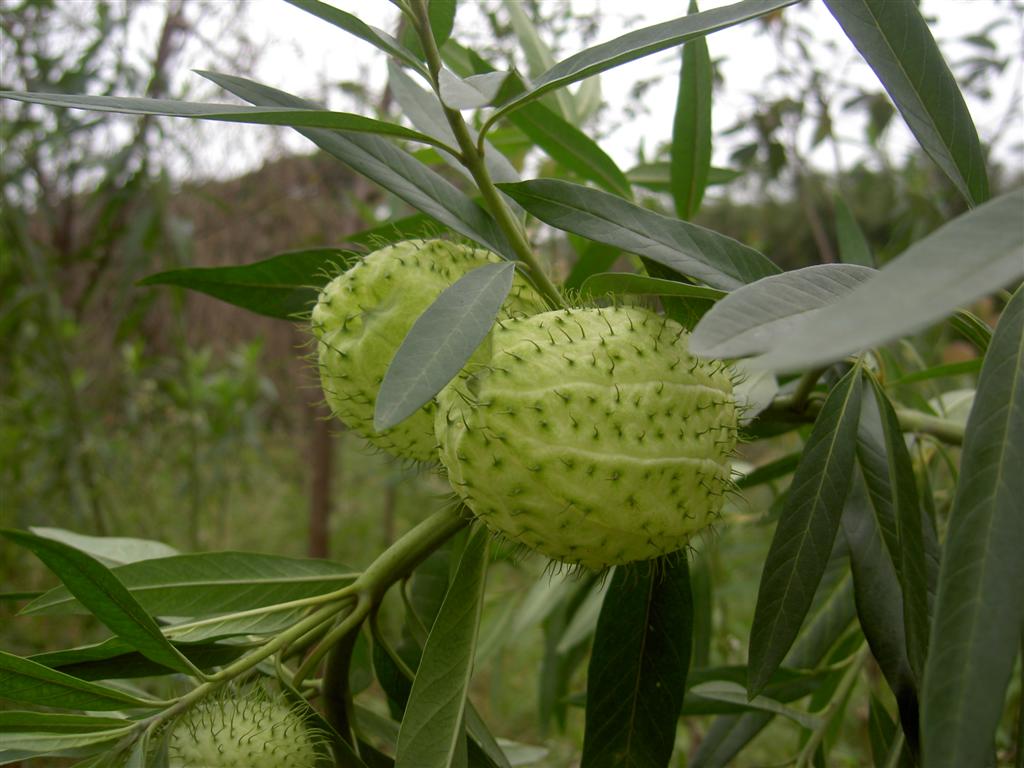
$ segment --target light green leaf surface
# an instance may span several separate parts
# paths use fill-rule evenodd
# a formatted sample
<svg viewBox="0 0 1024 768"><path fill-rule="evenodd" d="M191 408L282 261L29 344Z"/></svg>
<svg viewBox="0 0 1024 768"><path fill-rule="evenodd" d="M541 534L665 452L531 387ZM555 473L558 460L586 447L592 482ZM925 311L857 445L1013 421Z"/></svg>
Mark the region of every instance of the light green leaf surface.
<svg viewBox="0 0 1024 768"><path fill-rule="evenodd" d="M557 63L535 79L531 89L498 111L500 115L547 93L629 62L682 44L688 41L773 12L791 4L796 0L744 0L737 3L636 30L604 43L588 48Z"/></svg>
<svg viewBox="0 0 1024 768"><path fill-rule="evenodd" d="M821 311L804 317L787 329L786 335L765 339L764 353L751 361L752 365L782 372L799 370L835 361L851 353L879 345L920 330L980 298L1024 277L1024 187L1003 195L955 219L913 245L862 284Z"/></svg>
<svg viewBox="0 0 1024 768"><path fill-rule="evenodd" d="M713 71L706 38L699 38L685 44L682 51L682 62L672 136L670 166L671 189L677 216L682 219L691 219L700 207L711 166ZM695 0L691 0L688 13L693 14L698 10Z"/></svg>
<svg viewBox="0 0 1024 768"><path fill-rule="evenodd" d="M0 650L0 699L42 706L102 711L111 711L138 707L142 708L160 706L160 704L138 698L120 690L85 681L49 668L33 661Z"/></svg>
<svg viewBox="0 0 1024 768"><path fill-rule="evenodd" d="M788 653L803 624L831 554L852 475L862 387L859 368L855 367L830 391L809 437L781 513L763 569L750 640L748 691L754 696L763 689Z"/></svg>
<svg viewBox="0 0 1024 768"><path fill-rule="evenodd" d="M471 675L484 589L487 558L488 532L480 526L470 537L453 580L425 645L398 735L395 768L447 768L453 764L459 742L464 744L466 696Z"/></svg>
<svg viewBox="0 0 1024 768"><path fill-rule="evenodd" d="M3 530L2 535L31 551L52 571L58 576L67 588L95 617L146 657L177 671L196 675L199 671L164 637L156 623L108 568L89 555L63 543L15 530ZM151 561L142 561L141 566Z"/></svg>
<svg viewBox="0 0 1024 768"><path fill-rule="evenodd" d="M0 91L0 99L5 98L55 107L124 114L177 117L225 122L335 130L373 134L422 143L445 149L445 144L438 139L400 125L354 114L325 110L315 107L286 107L266 108L240 105L186 102L177 100L105 96L86 96L52 93Z"/></svg>
<svg viewBox="0 0 1024 768"><path fill-rule="evenodd" d="M703 699L723 702L752 710L761 710L786 717L807 730L812 730L821 724L820 718L786 705L766 696L757 696L748 699L746 689L738 683L726 681L710 681L692 686L687 689L687 698Z"/></svg>
<svg viewBox="0 0 1024 768"><path fill-rule="evenodd" d="M425 166L405 151L378 137L348 132L301 128L297 130L327 152L416 208L471 239L497 252L512 257L514 252L490 215L445 179ZM211 72L199 72L203 76L248 102L262 106L281 106L305 108L316 106L309 102L281 91L243 78Z"/></svg>
<svg viewBox="0 0 1024 768"><path fill-rule="evenodd" d="M490 332L501 306L511 289L515 272L514 263L484 265L471 271L443 291L415 322L400 346L386 372L377 397L374 414L374 430L381 431L393 427L427 403L456 376Z"/></svg>
<svg viewBox="0 0 1024 768"><path fill-rule="evenodd" d="M592 275L586 279L580 291L596 296L611 294L618 295L645 295L672 296L716 301L728 295L726 292L707 287L631 273L605 272Z"/></svg>
<svg viewBox="0 0 1024 768"><path fill-rule="evenodd" d="M549 179L541 179L515 184L501 184L500 188L536 217L553 226L637 254L720 289L729 290L780 271L773 263L757 251L719 233L656 213L610 194L571 183Z"/></svg>
<svg viewBox="0 0 1024 768"><path fill-rule="evenodd" d="M150 614L160 616L207 616L246 610L323 594L347 586L358 574L345 566L328 560L299 558L239 552L211 552L179 555L121 566L111 571L137 602ZM58 587L41 596L22 611L26 614L81 612L83 607L66 587Z"/></svg>
<svg viewBox="0 0 1024 768"><path fill-rule="evenodd" d="M402 45L388 33L366 24L356 16L317 0L286 0L290 4L322 19L367 42L394 57L425 76L427 72L426 68L416 55Z"/></svg>
<svg viewBox="0 0 1024 768"><path fill-rule="evenodd" d="M1019 288L1002 314L981 372L977 394L967 424L958 485L943 552L922 697L922 742L924 761L930 768L946 768L986 764L992 755L992 745L1024 624L1024 470L1024 288Z"/></svg>
<svg viewBox="0 0 1024 768"><path fill-rule="evenodd" d="M826 5L863 57L872 68L896 105L921 146L950 178L969 203L977 205L988 199L988 184L983 151L972 119L956 81L945 61L916 3L887 0L825 0Z"/></svg>
<svg viewBox="0 0 1024 768"><path fill-rule="evenodd" d="M764 278L734 291L717 303L699 322L691 338L691 350L697 354L719 358L740 357L758 352L789 337L790 329L805 321L810 320L828 306L873 276L876 271L862 266L841 264L822 264L795 270Z"/></svg>
<svg viewBox="0 0 1024 768"><path fill-rule="evenodd" d="M91 555L109 567L113 567L139 561L177 555L178 551L164 542L132 538L84 535L59 528L33 526L28 529L37 536L57 540Z"/></svg>
<svg viewBox="0 0 1024 768"><path fill-rule="evenodd" d="M49 756L81 757L100 752L117 741L126 737L135 725L133 721L117 718L24 711L0 711L0 765Z"/></svg>

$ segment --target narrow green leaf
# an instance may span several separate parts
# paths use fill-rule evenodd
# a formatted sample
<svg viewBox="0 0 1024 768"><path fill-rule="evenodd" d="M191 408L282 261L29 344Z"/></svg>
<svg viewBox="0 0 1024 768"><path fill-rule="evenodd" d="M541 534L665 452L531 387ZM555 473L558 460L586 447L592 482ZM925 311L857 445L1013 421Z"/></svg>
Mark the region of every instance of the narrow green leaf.
<svg viewBox="0 0 1024 768"><path fill-rule="evenodd" d="M682 706L692 642L693 610L688 568L683 552L674 561L658 563L644 562L616 568L599 617L588 673L586 718L581 768L623 767L662 768L668 764L675 742L676 726Z"/></svg>
<svg viewBox="0 0 1024 768"><path fill-rule="evenodd" d="M628 273L611 272L592 275L583 284L581 291L597 297L608 294L621 295L645 295L672 296L701 299L715 301L725 297L728 293L716 289L675 281Z"/></svg>
<svg viewBox="0 0 1024 768"><path fill-rule="evenodd" d="M857 351L870 348L917 331L952 313L957 308L1024 277L1024 229L1019 212L1024 209L1024 188L1016 189L960 216L916 243L862 284L821 311L796 321L784 338L776 337L751 364L776 371L798 370L831 362Z"/></svg>
<svg viewBox="0 0 1024 768"><path fill-rule="evenodd" d="M874 760L874 765L881 766L883 765L897 731L896 726L883 705L873 694L869 694L868 730L872 756Z"/></svg>
<svg viewBox="0 0 1024 768"><path fill-rule="evenodd" d="M498 105L524 90L525 86L520 76L514 70L485 72L461 78L446 69L442 69L439 75L439 88L441 99L447 107L457 110L479 109L483 107Z"/></svg>
<svg viewBox="0 0 1024 768"><path fill-rule="evenodd" d="M50 668L31 660L0 651L0 698L12 701L43 706L100 711L110 711L138 707L142 708L159 707L160 703L140 699L120 690L85 681Z"/></svg>
<svg viewBox="0 0 1024 768"><path fill-rule="evenodd" d="M8 711L0 713L0 766L43 757L83 757L101 752L130 734L135 725L133 721L116 718L35 712Z"/></svg>
<svg viewBox="0 0 1024 768"><path fill-rule="evenodd" d="M855 600L859 621L871 651L895 697L905 732L910 743L917 745L919 711L916 679L908 657L904 617L906 610L900 580L879 530L862 475L856 472L842 515L841 523L850 551L851 570L853 575Z"/></svg>
<svg viewBox="0 0 1024 768"><path fill-rule="evenodd" d="M31 551L51 570L58 576L71 593L98 619L117 635L128 642L147 658L185 674L197 674L198 670L164 637L154 620L139 604L111 571L92 557L63 543L15 530L4 530L0 534Z"/></svg>
<svg viewBox="0 0 1024 768"><path fill-rule="evenodd" d="M400 60L408 66L426 76L428 75L427 69L417 56L402 45L388 33L366 24L355 16L318 0L285 0L296 7L328 22L373 45L379 49Z"/></svg>
<svg viewBox="0 0 1024 768"><path fill-rule="evenodd" d="M612 159L588 136L578 128L562 118L543 104L538 102L523 107L510 116L510 121L517 127L551 158L564 168L584 179L591 181L612 194L628 199L632 197L632 189L628 180Z"/></svg>
<svg viewBox="0 0 1024 768"><path fill-rule="evenodd" d="M819 665L833 646L855 619L855 611L852 596L852 581L847 572L837 584L825 590L825 584L818 590L825 595L816 609L812 609L812 618L807 629L798 639L785 660L787 665L796 668L813 668ZM692 768L726 768L731 765L734 757L771 722L774 716L767 713L748 713L717 718L707 731L691 763Z"/></svg>
<svg viewBox="0 0 1024 768"><path fill-rule="evenodd" d="M891 387L895 387L940 378L969 375L976 373L981 369L982 359L978 358L970 360L934 366L908 374L887 383Z"/></svg>
<svg viewBox="0 0 1024 768"><path fill-rule="evenodd" d="M143 560L177 555L178 551L164 542L132 538L84 535L58 528L33 526L28 529L35 535L60 541L93 556L108 567L113 567Z"/></svg>
<svg viewBox="0 0 1024 768"><path fill-rule="evenodd" d="M295 609L267 612L257 611L253 614L246 613L240 616L229 615L224 618L212 617L203 619L182 621L167 625L164 629L166 636L178 643L197 643L234 637L261 636L278 634L293 625L308 613L302 608Z"/></svg>
<svg viewBox="0 0 1024 768"><path fill-rule="evenodd" d="M532 78L536 78L552 67L556 62L550 49L538 32L536 27L517 0L505 0L504 6L509 15L509 20L526 60L528 74ZM559 115L562 119L580 125L579 118L571 94L564 88L542 97L541 103L545 103L549 109Z"/></svg>
<svg viewBox="0 0 1024 768"><path fill-rule="evenodd" d="M860 265L871 268L875 267L874 259L869 245L860 227L848 206L841 196L835 195L834 202L837 236L840 258L843 263Z"/></svg>
<svg viewBox="0 0 1024 768"><path fill-rule="evenodd" d="M805 318L814 316L876 274L874 270L862 266L841 264L822 264L795 270L764 278L734 291L717 303L703 318L694 331L690 345L696 354L720 358L741 357L761 350L788 337L790 329Z"/></svg>
<svg viewBox="0 0 1024 768"><path fill-rule="evenodd" d="M786 705L766 696L757 696L749 698L743 685L728 681L711 681L692 686L687 691L687 704L691 698L723 702L745 710L764 711L783 716L808 730L813 730L822 724L820 718Z"/></svg>
<svg viewBox="0 0 1024 768"><path fill-rule="evenodd" d="M458 743L463 740L467 690L471 675L484 589L487 558L488 532L481 526L472 535L467 543L457 571L428 638L412 687L398 737L395 768L449 768L456 754Z"/></svg>
<svg viewBox="0 0 1024 768"><path fill-rule="evenodd" d="M950 178L967 201L973 205L983 203L989 196L984 156L977 132L961 92L916 4L886 0L825 0L827 7L884 86L921 146Z"/></svg>
<svg viewBox="0 0 1024 768"><path fill-rule="evenodd" d="M416 321L406 336L390 364L382 382L375 405L374 428L378 432L392 427L414 413L432 398L456 376L490 332L499 311L512 286L515 270L514 263L484 265L471 271L443 291Z"/></svg>
<svg viewBox="0 0 1024 768"><path fill-rule="evenodd" d="M55 107L124 114L177 117L225 122L345 131L356 133L367 133L423 143L442 149L448 149L442 140L396 124L354 114L326 110L314 107L285 107L269 108L224 104L187 102L175 100L128 97L71 95L53 93L0 91L0 99L5 98Z"/></svg>
<svg viewBox="0 0 1024 768"><path fill-rule="evenodd" d="M860 410L861 386L859 367L854 367L830 392L816 421L795 474L764 566L750 639L748 689L751 697L761 691L787 654L803 623L829 559L852 476L856 430Z"/></svg>
<svg viewBox="0 0 1024 768"><path fill-rule="evenodd" d="M706 38L701 37L684 44L671 147L670 174L671 187L676 213L680 219L691 219L700 207L711 166L712 106L713 71ZM691 0L688 13L692 15L698 12L696 1Z"/></svg>
<svg viewBox="0 0 1024 768"><path fill-rule="evenodd" d="M593 275L610 269L623 253L619 248L587 240L585 245L577 249L579 254L578 258L564 284L563 288L566 292L580 291L586 280Z"/></svg>
<svg viewBox="0 0 1024 768"><path fill-rule="evenodd" d="M978 389L967 424L958 485L940 568L938 591L924 681L922 721L923 764L933 768L987 764L1024 623L1024 505L1024 365L1024 289L1019 287L1000 318L981 372Z"/></svg>
<svg viewBox="0 0 1024 768"><path fill-rule="evenodd" d="M581 51L559 62L535 79L531 89L498 111L492 120L553 90L558 89L626 63L682 44L688 41L773 12L792 4L796 0L744 0L740 2L633 31L612 40Z"/></svg>
<svg viewBox="0 0 1024 768"><path fill-rule="evenodd" d="M32 655L30 660L83 680L126 679L171 674L173 670L148 659L119 637L114 637L97 644ZM222 645L211 643L199 643L176 646L197 668L205 670L231 662L247 650L245 645Z"/></svg>
<svg viewBox="0 0 1024 768"><path fill-rule="evenodd" d="M631 184L643 187L652 191L671 194L672 190L671 181L671 163L667 161L661 161L650 163L642 164L626 171L626 175ZM727 184L742 176L742 171L712 166L709 170L706 182L707 187Z"/></svg>
<svg viewBox="0 0 1024 768"><path fill-rule="evenodd" d="M241 266L177 269L148 276L138 283L145 286L171 285L201 292L226 302L266 316L293 321L311 310L316 301L319 290L335 275L348 268L357 257L338 249L319 248L280 254L265 260Z"/></svg>
<svg viewBox="0 0 1024 768"><path fill-rule="evenodd" d="M114 568L111 572L146 612L159 616L205 616L232 613L315 596L339 589L351 583L358 574L345 566L328 560L299 558L239 552L213 552L181 555L134 563ZM49 614L82 611L82 606L66 587L58 587L48 592L25 608L23 614Z"/></svg>
<svg viewBox="0 0 1024 768"><path fill-rule="evenodd" d="M795 452L786 455L757 468L740 478L737 482L737 487L741 490L776 480L792 473L798 465L802 454L801 452Z"/></svg>
<svg viewBox="0 0 1024 768"><path fill-rule="evenodd" d="M887 454L888 484L891 491L892 506L898 541L898 551L890 550L899 573L903 599L903 620L906 632L907 654L916 682L922 679L927 651L930 620L929 613L925 534L913 466L896 413L877 380L869 376L874 400L878 407ZM904 729L909 743L916 749L916 734L904 722Z"/></svg>
<svg viewBox="0 0 1024 768"><path fill-rule="evenodd" d="M991 342L992 330L988 325L973 313L967 310L958 310L949 321L955 330L972 343L983 355Z"/></svg>
<svg viewBox="0 0 1024 768"><path fill-rule="evenodd" d="M557 180L541 179L515 184L500 184L500 188L533 215L553 226L642 256L720 289L730 290L763 277L778 273L779 269L761 253L721 234L653 212L608 193Z"/></svg>
<svg viewBox="0 0 1024 768"><path fill-rule="evenodd" d="M473 201L442 177L429 169L406 152L389 142L374 136L341 131L302 128L297 130L330 154L416 208L455 230L497 252L513 257L514 253L493 219ZM312 103L281 91L240 77L202 71L201 75L250 103L263 106L316 107Z"/></svg>

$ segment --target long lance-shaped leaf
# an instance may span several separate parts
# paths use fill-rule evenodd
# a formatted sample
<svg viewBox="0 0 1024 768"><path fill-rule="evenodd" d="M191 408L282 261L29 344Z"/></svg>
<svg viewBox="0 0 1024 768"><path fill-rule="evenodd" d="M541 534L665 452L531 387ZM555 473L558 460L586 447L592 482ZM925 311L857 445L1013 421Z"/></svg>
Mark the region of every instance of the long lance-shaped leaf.
<svg viewBox="0 0 1024 768"><path fill-rule="evenodd" d="M395 768L449 768L460 750L465 750L466 694L472 671L485 582L488 536L487 530L480 526L470 537L448 592L428 637L413 683L398 737Z"/></svg>
<svg viewBox="0 0 1024 768"><path fill-rule="evenodd" d="M350 132L303 128L297 130L327 152L421 211L432 216L445 225L505 256L513 257L513 251L494 221L486 212L450 183L401 149L378 137ZM312 103L282 91L243 78L211 72L199 72L205 77L248 102L262 106L280 106L306 108L315 107Z"/></svg>
<svg viewBox="0 0 1024 768"><path fill-rule="evenodd" d="M553 226L640 255L720 289L729 290L781 271L772 262L759 252L717 232L659 214L610 194L575 184L551 179L541 179L514 184L500 184L500 188L536 217Z"/></svg>
<svg viewBox="0 0 1024 768"><path fill-rule="evenodd" d="M750 642L748 691L752 697L760 692L779 666L800 630L830 556L851 480L854 462L857 424L860 411L861 385L859 367L854 367L829 393L812 431L797 469L766 560L759 590Z"/></svg>
<svg viewBox="0 0 1024 768"><path fill-rule="evenodd" d="M852 590L852 580L847 572L838 583L830 587L814 612L808 627L792 647L784 662L790 667L808 669L817 667L855 619L855 611ZM691 763L692 768L726 768L733 764L733 758L772 721L773 715L766 713L750 713L737 716L733 715L717 718L707 731Z"/></svg>
<svg viewBox="0 0 1024 768"><path fill-rule="evenodd" d="M491 117L489 123L520 105L533 101L549 92L629 62L682 44L688 41L773 12L792 4L796 0L744 0L737 3L636 30L609 41L584 50L556 64L534 80L532 88L506 105Z"/></svg>
<svg viewBox="0 0 1024 768"><path fill-rule="evenodd" d="M112 569L112 573L137 602L151 615L189 617L217 615L247 610L314 596L337 590L352 582L358 574L345 566L328 560L299 558L239 552L213 552L179 555L129 564ZM45 614L81 612L84 608L67 587L57 587L32 602L22 612L26 614Z"/></svg>
<svg viewBox="0 0 1024 768"><path fill-rule="evenodd" d="M794 323L784 337L767 338L762 354L751 361L752 366L779 371L798 370L834 361L859 350L870 348L925 328L958 308L1024 277L1024 225L1020 213L1024 208L1024 188L1020 188L992 200L955 219L919 241L881 269L877 274L828 306Z"/></svg>
<svg viewBox="0 0 1024 768"><path fill-rule="evenodd" d="M57 575L72 594L102 623L149 659L180 672L199 675L197 668L166 639L154 620L139 604L111 571L91 556L61 542L14 530L4 530L2 535L31 551L51 570Z"/></svg>
<svg viewBox="0 0 1024 768"><path fill-rule="evenodd" d="M122 537L85 535L59 528L32 526L28 529L34 534L41 537L55 539L87 553L109 567L113 567L139 561L177 555L179 551L161 541Z"/></svg>
<svg viewBox="0 0 1024 768"><path fill-rule="evenodd" d="M137 724L133 721L121 718L102 717L56 713L21 711L0 712L0 765L49 756L80 757L95 754L109 747L113 742L125 738Z"/></svg>
<svg viewBox="0 0 1024 768"><path fill-rule="evenodd" d="M292 127L315 128L374 134L424 143L441 149L453 151L439 139L402 126L355 114L312 108L264 108L240 105L188 102L166 99L102 96L85 96L35 92L0 91L0 97L48 106L124 114L177 117L225 122Z"/></svg>
<svg viewBox="0 0 1024 768"><path fill-rule="evenodd" d="M52 669L37 662L0 651L0 698L33 705L101 711L110 711L136 707L161 707L161 703L144 700L120 690L92 683Z"/></svg>
<svg viewBox="0 0 1024 768"><path fill-rule="evenodd" d="M1024 288L1018 288L999 321L983 366L975 399L967 424L958 485L940 567L938 591L923 690L922 741L924 764L932 768L987 764L1024 622L1024 443Z"/></svg>
<svg viewBox="0 0 1024 768"><path fill-rule="evenodd" d="M558 164L582 178L592 181L608 192L627 199L632 197L631 185L623 173L611 158L586 134L541 103L532 103L518 110L510 116L510 121Z"/></svg>
<svg viewBox="0 0 1024 768"><path fill-rule="evenodd" d="M692 642L693 606L687 561L681 553L676 561L664 564L664 569L648 562L618 567L605 596L597 626L588 674L586 720L581 768L665 768L673 750L678 717L682 707Z"/></svg>
<svg viewBox="0 0 1024 768"><path fill-rule="evenodd" d="M926 560L927 549L937 550L937 542L926 540L926 530L930 533L931 527L926 528L922 517L923 513L918 497L916 477L895 410L876 379L869 376L873 401L877 407L887 460L886 464L888 485L897 537L898 549L889 551L898 570L903 600L903 618L906 634L906 651L916 680L919 684L923 676L929 634L929 589ZM861 450L862 441L859 436L858 449L859 455L867 457ZM913 733L907 733L908 740L912 742Z"/></svg>
<svg viewBox="0 0 1024 768"><path fill-rule="evenodd" d="M916 4L912 2L887 0L825 0L827 7L878 77L922 147L949 177L970 204L977 205L988 199L988 184L983 153L976 129L960 90Z"/></svg>
<svg viewBox="0 0 1024 768"><path fill-rule="evenodd" d="M677 215L682 219L691 219L700 207L711 166L712 110L713 72L706 39L700 38L684 44L671 148L670 171L671 189ZM691 15L697 12L696 0L691 0L688 11Z"/></svg>
<svg viewBox="0 0 1024 768"><path fill-rule="evenodd" d="M265 316L293 321L304 313L308 313L316 301L319 289L334 275L350 266L355 256L336 249L319 248L281 254L262 261L240 266L177 269L148 276L138 283L145 286L164 285L175 286L201 292L226 302Z"/></svg>
<svg viewBox="0 0 1024 768"><path fill-rule="evenodd" d="M98 644L33 655L30 660L83 680L98 680L121 679L166 675L173 671L144 657L121 638L114 637ZM245 644L188 643L178 647L198 668L205 670L229 663L247 650Z"/></svg>
<svg viewBox="0 0 1024 768"><path fill-rule="evenodd" d="M906 634L904 627L904 597L893 561L883 541L861 472L856 472L842 515L841 524L849 548L858 617L871 651L895 697L906 737L916 752L919 711L916 679L908 658Z"/></svg>
<svg viewBox="0 0 1024 768"><path fill-rule="evenodd" d="M760 350L778 338L786 338L790 328L802 321L802 317L814 315L873 276L875 271L862 266L842 264L819 264L770 276L733 291L708 312L694 331L689 348L696 354L719 358L740 357Z"/></svg>
<svg viewBox="0 0 1024 768"><path fill-rule="evenodd" d="M628 273L612 272L604 272L589 276L580 288L582 293L597 296L608 294L668 296L701 299L711 302L716 301L728 295L724 292L716 289L670 280Z"/></svg>
<svg viewBox="0 0 1024 768"><path fill-rule="evenodd" d="M384 51L425 76L429 74L425 66L415 54L386 32L365 23L355 16L318 0L285 0L292 5L336 26Z"/></svg>
<svg viewBox="0 0 1024 768"><path fill-rule="evenodd" d="M843 263L859 265L874 268L875 264L871 249L861 228L849 207L841 196L836 195L833 202L835 214L835 222L840 259Z"/></svg>
<svg viewBox="0 0 1024 768"><path fill-rule="evenodd" d="M376 400L374 416L374 430L385 431L410 416L431 399L455 377L487 336L501 307L513 284L515 265L511 263L485 265L473 270L445 289L416 321L406 336L387 369Z"/></svg>

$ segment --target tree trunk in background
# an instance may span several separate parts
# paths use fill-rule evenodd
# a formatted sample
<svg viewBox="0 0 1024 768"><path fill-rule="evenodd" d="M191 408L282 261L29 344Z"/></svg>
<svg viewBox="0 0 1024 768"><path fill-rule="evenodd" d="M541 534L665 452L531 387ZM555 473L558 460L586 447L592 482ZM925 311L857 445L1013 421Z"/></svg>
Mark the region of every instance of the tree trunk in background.
<svg viewBox="0 0 1024 768"><path fill-rule="evenodd" d="M331 478L333 470L334 441L331 432L333 427L329 410L324 403L310 403L309 410L312 418L310 452L310 475L311 483L308 552L311 557L326 558L329 553L329 522L331 503Z"/></svg>

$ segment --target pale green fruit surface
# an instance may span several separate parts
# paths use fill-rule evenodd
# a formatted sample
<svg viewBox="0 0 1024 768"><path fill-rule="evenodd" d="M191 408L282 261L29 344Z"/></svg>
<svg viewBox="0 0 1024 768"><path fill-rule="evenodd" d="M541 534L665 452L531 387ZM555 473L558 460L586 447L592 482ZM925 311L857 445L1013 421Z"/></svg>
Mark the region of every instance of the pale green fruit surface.
<svg viewBox="0 0 1024 768"><path fill-rule="evenodd" d="M594 569L657 557L681 549L721 511L730 478L730 459L737 437L737 408L732 394L731 371L720 361L702 361L688 354L688 335L679 324L642 308L559 310L503 323L492 333L492 358L466 379L456 380L439 395L436 428L441 446L441 459L454 489L478 517L497 533L557 560Z"/></svg>
<svg viewBox="0 0 1024 768"><path fill-rule="evenodd" d="M501 261L500 257L488 251L441 240L410 240L371 253L346 272L334 279L322 290L312 314L312 328L317 339L320 376L327 403L341 421L379 447L398 456L419 461L436 460L437 445L433 427L433 401L395 427L378 434L373 430L373 413L379 387L393 357L416 319L444 290L474 268ZM504 317L524 316L545 310L544 301L519 274L501 312Z"/></svg>
<svg viewBox="0 0 1024 768"><path fill-rule="evenodd" d="M168 741L169 768L316 768L318 757L317 749L323 738L307 727L300 716L286 700L255 689L237 698L219 697L201 702L188 710L175 724Z"/></svg>

